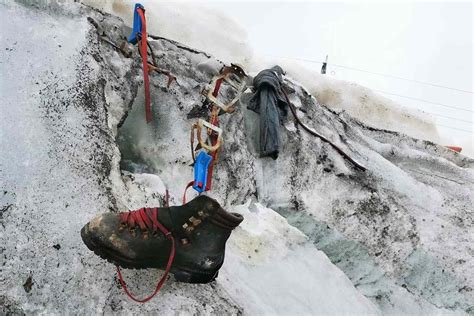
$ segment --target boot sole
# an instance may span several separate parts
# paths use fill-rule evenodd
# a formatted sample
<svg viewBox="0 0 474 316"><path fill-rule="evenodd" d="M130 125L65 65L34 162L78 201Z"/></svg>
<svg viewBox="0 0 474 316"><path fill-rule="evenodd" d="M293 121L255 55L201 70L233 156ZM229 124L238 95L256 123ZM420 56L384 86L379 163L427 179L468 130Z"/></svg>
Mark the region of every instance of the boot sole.
<svg viewBox="0 0 474 316"><path fill-rule="evenodd" d="M110 263L125 269L133 269L137 270L153 268L161 269L163 268L155 266L149 261L137 261L122 257L112 250L105 247L96 245L88 232L88 224L81 229L81 236L83 241L89 250L93 251L96 255ZM176 268L172 267L170 271L178 282L193 283L208 283L215 280L217 278L219 269L214 272L208 273L185 268Z"/></svg>

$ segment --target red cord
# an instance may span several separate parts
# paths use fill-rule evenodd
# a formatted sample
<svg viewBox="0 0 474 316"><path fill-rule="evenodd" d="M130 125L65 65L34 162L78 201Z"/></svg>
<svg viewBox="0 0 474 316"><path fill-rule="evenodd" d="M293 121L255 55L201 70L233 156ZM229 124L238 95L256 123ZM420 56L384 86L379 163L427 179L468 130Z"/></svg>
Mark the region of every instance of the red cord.
<svg viewBox="0 0 474 316"><path fill-rule="evenodd" d="M211 190L212 184L212 178L214 166L214 162L216 161L217 153L217 151L215 151L211 153L211 157L212 157L211 163L208 169L207 180L205 191L207 191ZM216 84L213 93L213 97L217 97L218 94L223 80L223 78L216 80ZM213 146L217 143L218 139L217 138L217 134L213 131L210 136L211 141L211 145ZM218 127L219 126L218 113L217 114L210 123Z"/></svg>
<svg viewBox="0 0 474 316"><path fill-rule="evenodd" d="M171 241L171 247L170 254L165 271L158 283L154 292L149 296L143 299L139 299L135 298L128 289L123 279L119 265L116 266L120 283L128 297L134 301L140 303L145 303L152 299L160 290L164 284L169 273L175 256L175 241L170 231L167 230L158 220L158 209L156 208L151 209L147 208L142 208L142 209L135 211L120 214L122 223L127 223L133 227L136 222L140 227L145 226L154 230L158 229L165 235L167 239Z"/></svg>
<svg viewBox="0 0 474 316"><path fill-rule="evenodd" d="M186 193L188 189L189 188L193 186L194 185L194 181L192 181L188 183L185 189L183 196L183 204L186 204Z"/></svg>
<svg viewBox="0 0 474 316"><path fill-rule="evenodd" d="M223 78L221 78L217 80L215 86L214 90L212 94L215 97L217 97L219 91L223 80Z"/></svg>
<svg viewBox="0 0 474 316"><path fill-rule="evenodd" d="M217 150L211 153L211 155L212 159L209 168L208 166L207 181L205 191L207 191L211 190L212 182L213 171L214 167L214 163L216 160L217 154ZM217 138L215 135L211 135L211 144L214 145L217 143Z"/></svg>
<svg viewBox="0 0 474 316"><path fill-rule="evenodd" d="M159 281L155 290L151 295L143 299L138 299L133 296L129 291L123 279L120 268L119 266L116 266L118 275L119 276L119 280L125 292L129 298L136 302L141 303L145 303L152 299L160 290L164 284L164 283L169 272L174 259L175 253L175 242L173 237L167 239L171 240L172 244L170 255L165 272Z"/></svg>
<svg viewBox="0 0 474 316"><path fill-rule="evenodd" d="M152 121L151 105L150 94L149 79L147 57L147 41L146 22L144 10L138 7L137 11L140 16L142 24L141 37L140 45L140 49L143 65L144 84L145 90L145 102L146 122L148 123Z"/></svg>

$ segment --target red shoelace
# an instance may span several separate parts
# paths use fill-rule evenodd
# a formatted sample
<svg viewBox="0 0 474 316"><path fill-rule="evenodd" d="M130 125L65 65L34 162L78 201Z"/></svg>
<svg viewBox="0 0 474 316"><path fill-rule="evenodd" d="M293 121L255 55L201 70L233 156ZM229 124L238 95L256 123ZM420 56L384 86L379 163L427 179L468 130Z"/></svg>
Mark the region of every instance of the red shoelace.
<svg viewBox="0 0 474 316"><path fill-rule="evenodd" d="M138 223L138 225L142 231L150 230L154 233L159 229L165 236L171 233L157 220L158 214L158 208L142 208L138 210L120 213L121 224L126 224L130 228L134 228Z"/></svg>
<svg viewBox="0 0 474 316"><path fill-rule="evenodd" d="M126 294L134 301L141 303L149 302L159 291L163 285L170 270L175 256L175 242L173 237L169 231L158 220L158 208L143 208L138 210L121 213L120 216L121 224L125 224L130 228L134 228L138 223L138 225L142 231L151 230L153 234L159 230L171 241L171 247L170 254L165 271L158 283L154 292L149 296L143 299L137 299L130 293L123 279L120 268L117 264L117 270L120 282Z"/></svg>

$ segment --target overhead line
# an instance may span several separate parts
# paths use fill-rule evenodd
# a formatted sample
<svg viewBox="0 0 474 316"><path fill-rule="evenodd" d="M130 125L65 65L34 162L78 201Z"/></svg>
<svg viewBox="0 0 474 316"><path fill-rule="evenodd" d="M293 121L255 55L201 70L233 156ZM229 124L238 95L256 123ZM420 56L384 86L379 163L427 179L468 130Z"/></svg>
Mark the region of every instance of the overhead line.
<svg viewBox="0 0 474 316"><path fill-rule="evenodd" d="M448 105L440 103L434 102L428 100L412 97L384 91L376 89L372 89L372 90L386 94L404 98L410 99L418 101L446 107L469 112L474 112L473 110L471 110L459 107Z"/></svg>
<svg viewBox="0 0 474 316"><path fill-rule="evenodd" d="M400 80L403 80L416 83L421 84L432 86L434 87L447 89L460 92L472 94L474 93L472 91L455 88L427 82L421 81L418 80L405 78L393 75L375 72L365 70L357 68L346 66L328 63L328 65L332 65L337 67L349 69L372 74L388 77Z"/></svg>
<svg viewBox="0 0 474 316"><path fill-rule="evenodd" d="M400 80L403 80L420 84L428 85L434 87L447 89L460 92L466 93L473 94L473 91L456 88L445 86L438 84L412 79L402 77L384 73L370 71L354 67L331 63L326 64L341 68L368 73L376 75L388 77ZM321 64L325 62L315 60L300 58L292 57L270 56L272 57L297 60L313 63L317 63ZM266 55L269 56L271 55Z"/></svg>
<svg viewBox="0 0 474 316"><path fill-rule="evenodd" d="M441 126L452 129L466 132L473 134L474 134L472 130L467 130L458 128L445 125L436 123L436 125Z"/></svg>
<svg viewBox="0 0 474 316"><path fill-rule="evenodd" d="M450 119L460 121L469 123L473 123L474 125L474 121L470 121L461 119L448 116L446 116L441 114L430 112L425 111L421 110L422 111L427 113L430 114L441 117Z"/></svg>

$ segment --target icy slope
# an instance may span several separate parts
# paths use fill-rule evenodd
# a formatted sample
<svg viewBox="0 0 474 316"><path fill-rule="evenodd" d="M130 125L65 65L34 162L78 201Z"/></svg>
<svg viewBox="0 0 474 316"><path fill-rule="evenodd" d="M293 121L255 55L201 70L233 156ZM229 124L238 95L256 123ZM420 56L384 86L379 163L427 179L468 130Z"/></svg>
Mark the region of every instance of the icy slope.
<svg viewBox="0 0 474 316"><path fill-rule="evenodd" d="M436 126L432 117L427 113L395 103L385 97L355 83L342 81L324 75L297 62L289 60L255 55L246 42L247 36L245 29L237 24L233 18L213 9L212 4L186 2L182 3L178 2L165 3L147 0L140 2L146 7L149 30L156 35L172 39L211 54L223 61L243 64L248 72L255 74L264 68L279 64L294 78L304 85L307 90L315 97L318 102L338 111L345 111L356 118L372 127L401 132L413 137L446 145L446 139L440 137ZM132 22L132 12L135 1L129 0L81 0L84 3L120 17L130 26Z"/></svg>
<svg viewBox="0 0 474 316"><path fill-rule="evenodd" d="M206 285L179 284L170 279L158 297L149 304L139 305L129 301L119 287L113 267L97 257L84 246L79 236L81 226L99 212L160 204L165 184L155 175L120 173L118 167L119 153L114 141L117 124L134 99L139 78L139 61L124 59L106 44L98 41L95 27L86 21L87 16L94 18L116 39L121 30L121 21L75 5L56 6L50 11L11 3L0 7L0 19L11 22L2 30L1 50L1 111L3 115L0 130L2 154L0 158L0 214L1 223L0 238L2 261L0 273L0 309L2 313L74 314L125 313L193 314L290 313L343 313L377 314L379 309L357 291L345 275L309 243L306 237L275 212L258 205L248 204L234 208L249 218L229 242L228 261L217 282ZM125 275L131 288L140 296L149 293L157 276L157 271L126 271ZM163 41L180 55L180 72L193 68L188 58L194 54ZM189 94L195 82L205 83L210 75L200 74L193 81L189 78L180 80L181 90ZM264 272L269 281L280 279L283 285L279 288L261 276ZM162 82L154 82L158 91ZM277 257L280 264L272 263ZM169 106L180 107L177 102ZM14 30L13 25L23 25Z"/></svg>
<svg viewBox="0 0 474 316"><path fill-rule="evenodd" d="M238 304L245 307L245 311L251 315L329 315L374 314L378 313L376 308L359 293L353 290L352 285L346 276L330 262L324 254L308 244L306 236L293 227L289 226L286 220L272 210L257 204L247 204L233 208L233 210L242 213L246 219L241 228L235 232L228 246L228 255L226 259L226 264L220 274L219 281Z"/></svg>
<svg viewBox="0 0 474 316"><path fill-rule="evenodd" d="M460 311L470 311L473 302L472 251L473 160L452 152L441 146L394 132L368 127L346 113L337 113L323 106L296 82L286 82L296 90L290 98L300 109L299 115L309 125L326 135L352 156L365 164L369 170L365 173L358 172L330 147L295 127L290 119L282 129L284 141L282 154L277 161L257 158L258 117L241 104L237 113L221 116L221 123L225 127L224 146L215 175L213 195L228 205L243 203L250 197L278 211L313 240L315 245L324 249L329 258L343 270L357 287L386 313L447 313L443 308ZM156 103L156 121L151 125L143 125L143 100L139 94L119 134L118 139L122 154L122 167L133 172L157 173L169 187L178 204L184 186L192 177L192 169L185 166L192 163L188 152L190 121L185 117L202 106L199 93L211 75L209 71L215 63L204 54L177 51L176 45L165 40L157 40L152 44L163 53L160 63L178 75L181 84L169 90L155 89L153 97Z"/></svg>

